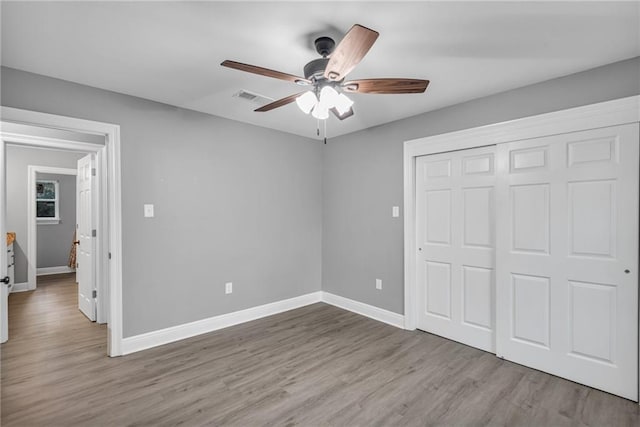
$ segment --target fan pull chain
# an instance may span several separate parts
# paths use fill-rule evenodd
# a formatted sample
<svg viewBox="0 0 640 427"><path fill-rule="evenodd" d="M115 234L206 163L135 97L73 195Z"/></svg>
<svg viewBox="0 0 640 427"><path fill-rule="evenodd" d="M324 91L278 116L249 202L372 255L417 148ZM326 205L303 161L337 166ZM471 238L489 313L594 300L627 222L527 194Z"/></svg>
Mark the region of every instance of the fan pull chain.
<svg viewBox="0 0 640 427"><path fill-rule="evenodd" d="M327 121L325 118L324 123L324 143L326 146L327 142Z"/></svg>

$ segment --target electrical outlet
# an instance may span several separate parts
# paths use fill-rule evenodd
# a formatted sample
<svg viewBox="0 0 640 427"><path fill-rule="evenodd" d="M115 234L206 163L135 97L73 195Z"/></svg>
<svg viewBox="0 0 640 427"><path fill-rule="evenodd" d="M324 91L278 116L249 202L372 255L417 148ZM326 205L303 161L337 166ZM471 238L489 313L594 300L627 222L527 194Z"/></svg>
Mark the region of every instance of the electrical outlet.
<svg viewBox="0 0 640 427"><path fill-rule="evenodd" d="M225 284L225 294L231 294L233 291L233 286L232 282L228 282L226 283Z"/></svg>
<svg viewBox="0 0 640 427"><path fill-rule="evenodd" d="M382 288L382 280L380 279L376 279L376 288L377 290L381 290Z"/></svg>

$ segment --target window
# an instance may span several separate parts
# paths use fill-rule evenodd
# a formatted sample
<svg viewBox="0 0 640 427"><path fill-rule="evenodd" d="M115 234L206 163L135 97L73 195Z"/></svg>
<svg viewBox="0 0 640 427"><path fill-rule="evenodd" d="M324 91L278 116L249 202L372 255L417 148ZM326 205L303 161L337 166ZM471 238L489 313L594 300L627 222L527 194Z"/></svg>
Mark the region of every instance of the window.
<svg viewBox="0 0 640 427"><path fill-rule="evenodd" d="M59 181L39 180L36 183L36 216L38 224L57 224L60 222L59 209Z"/></svg>

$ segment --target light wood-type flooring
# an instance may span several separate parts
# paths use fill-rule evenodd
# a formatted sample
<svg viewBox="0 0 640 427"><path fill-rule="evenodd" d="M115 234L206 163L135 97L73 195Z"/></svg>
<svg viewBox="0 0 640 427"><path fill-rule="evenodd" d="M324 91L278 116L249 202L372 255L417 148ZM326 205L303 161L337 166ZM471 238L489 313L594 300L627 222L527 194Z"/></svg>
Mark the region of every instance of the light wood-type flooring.
<svg viewBox="0 0 640 427"><path fill-rule="evenodd" d="M378 426L427 425L640 426L640 412L638 404L500 359L491 354L423 332L409 332L324 304L317 304L123 357L106 358L106 327L88 322L77 309L76 286L71 275L50 277L39 283L37 291L10 295L10 340L1 346L2 426L211 425L262 426Z"/></svg>

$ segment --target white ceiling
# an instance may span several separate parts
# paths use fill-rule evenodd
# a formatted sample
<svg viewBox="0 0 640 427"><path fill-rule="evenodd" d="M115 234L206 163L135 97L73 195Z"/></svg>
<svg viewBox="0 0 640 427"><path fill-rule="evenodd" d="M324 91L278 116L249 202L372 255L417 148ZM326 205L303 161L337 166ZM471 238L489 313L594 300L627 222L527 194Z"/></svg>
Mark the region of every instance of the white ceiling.
<svg viewBox="0 0 640 427"><path fill-rule="evenodd" d="M2 65L153 100L308 137L315 137L316 120L300 111L294 103L267 113L252 112L258 105L232 97L240 88L276 99L298 92L300 88L291 83L224 68L219 65L225 58L301 75L304 64L317 57L311 41L320 34L339 38L356 22L381 33L374 47L348 78L401 77L431 79L426 94L392 95L353 94L355 115L341 123L332 117L327 123L329 137L344 134L502 91L554 78L640 55L640 2L374 2L97 2L2 2Z"/></svg>

